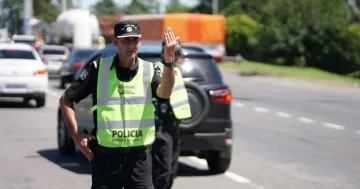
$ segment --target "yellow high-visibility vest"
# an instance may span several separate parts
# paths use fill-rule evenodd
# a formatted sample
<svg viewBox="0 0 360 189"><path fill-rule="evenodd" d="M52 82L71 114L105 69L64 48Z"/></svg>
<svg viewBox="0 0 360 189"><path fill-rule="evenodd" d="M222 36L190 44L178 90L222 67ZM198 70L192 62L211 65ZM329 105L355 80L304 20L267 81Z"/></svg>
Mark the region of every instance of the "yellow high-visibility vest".
<svg viewBox="0 0 360 189"><path fill-rule="evenodd" d="M123 82L117 79L115 67L111 68L114 56L102 58L99 63L99 71L97 83L97 104L91 109L92 111L97 110L97 137L99 145L112 148L121 147L131 147L148 145L152 144L155 139L155 109L152 102L151 82L154 74L153 63L147 62L138 58L138 71L135 77L130 82Z"/></svg>
<svg viewBox="0 0 360 189"><path fill-rule="evenodd" d="M175 75L175 81L171 96L170 97L170 104L174 113L175 117L180 120L185 119L191 117L191 111L190 104L189 104L187 91L184 85L184 82L180 69L176 67L174 67ZM160 62L156 62L155 64L159 66L162 72L164 65ZM155 97L154 99L153 97L153 101L156 101Z"/></svg>

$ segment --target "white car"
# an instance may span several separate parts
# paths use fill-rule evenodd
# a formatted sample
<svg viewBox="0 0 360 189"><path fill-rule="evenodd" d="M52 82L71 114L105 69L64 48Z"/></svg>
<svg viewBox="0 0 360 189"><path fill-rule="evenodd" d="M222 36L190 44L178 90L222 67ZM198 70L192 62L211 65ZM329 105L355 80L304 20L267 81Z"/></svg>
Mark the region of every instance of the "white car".
<svg viewBox="0 0 360 189"><path fill-rule="evenodd" d="M23 43L31 45L35 50L38 50L40 46L39 42L37 41L35 36L31 35L16 35L16 34L12 36L12 42L15 43Z"/></svg>
<svg viewBox="0 0 360 189"><path fill-rule="evenodd" d="M32 99L35 99L37 107L42 107L45 105L46 93L48 89L49 82L46 67L39 56L37 52L28 44L23 44L12 43L8 44L0 44L0 97L22 97L26 103Z"/></svg>
<svg viewBox="0 0 360 189"><path fill-rule="evenodd" d="M41 47L40 48L38 52L38 53L42 60L45 64L49 75L54 76L59 76L63 63L67 58L70 52L68 48L64 46L50 45L45 45Z"/></svg>

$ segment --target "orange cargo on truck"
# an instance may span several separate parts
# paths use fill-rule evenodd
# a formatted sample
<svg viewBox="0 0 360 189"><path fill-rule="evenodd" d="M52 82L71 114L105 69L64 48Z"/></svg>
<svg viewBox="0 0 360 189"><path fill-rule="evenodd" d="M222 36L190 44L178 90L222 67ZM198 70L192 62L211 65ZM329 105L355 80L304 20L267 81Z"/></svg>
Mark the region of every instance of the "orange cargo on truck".
<svg viewBox="0 0 360 189"><path fill-rule="evenodd" d="M186 44L197 46L203 48L205 52L213 55L217 62L221 62L223 57L225 54L225 17L222 15L198 14L190 13L177 13L175 14L157 14L135 15L125 15L121 17L121 20L135 20L139 22L144 40L158 41L162 41L164 37L164 30L166 26L171 26L176 36L180 36L181 43Z"/></svg>

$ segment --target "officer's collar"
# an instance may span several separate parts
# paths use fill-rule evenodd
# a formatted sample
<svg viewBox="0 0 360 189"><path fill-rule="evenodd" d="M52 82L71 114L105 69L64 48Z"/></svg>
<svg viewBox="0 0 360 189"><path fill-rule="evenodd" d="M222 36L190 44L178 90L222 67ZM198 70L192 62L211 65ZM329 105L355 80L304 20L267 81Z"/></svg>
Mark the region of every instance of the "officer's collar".
<svg viewBox="0 0 360 189"><path fill-rule="evenodd" d="M116 54L113 59L112 66L111 64L110 70L116 66L117 68L120 67L118 63L119 63L118 54ZM131 68L130 66L130 70L136 70L138 67L138 58L136 58L136 59L135 66L134 64Z"/></svg>

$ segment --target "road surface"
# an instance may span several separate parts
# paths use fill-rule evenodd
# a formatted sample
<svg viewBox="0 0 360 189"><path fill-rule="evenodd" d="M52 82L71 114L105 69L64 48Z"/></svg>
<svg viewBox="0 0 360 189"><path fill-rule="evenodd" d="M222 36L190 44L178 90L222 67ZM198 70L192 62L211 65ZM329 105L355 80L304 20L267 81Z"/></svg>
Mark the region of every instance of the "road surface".
<svg viewBox="0 0 360 189"><path fill-rule="evenodd" d="M228 172L222 175L212 175L208 173L205 161L192 157L182 157L178 177L175 182L174 189L194 188L203 189L213 188L240 189L309 189L323 188L360 189L360 136L358 120L360 115L360 90L324 87L316 88L312 85L298 84L297 85L272 79L243 78L229 72L223 72L225 80L232 88L233 96L232 113L234 124L234 150L232 164ZM56 111L58 104L58 98L62 91L56 87L57 81L51 80L46 107L38 109L19 102L11 102L5 99L0 101L0 115L2 130L0 134L0 178L1 188L16 189L33 189L90 188L90 171L89 163L78 153L74 158L64 157L57 152L56 135Z"/></svg>

